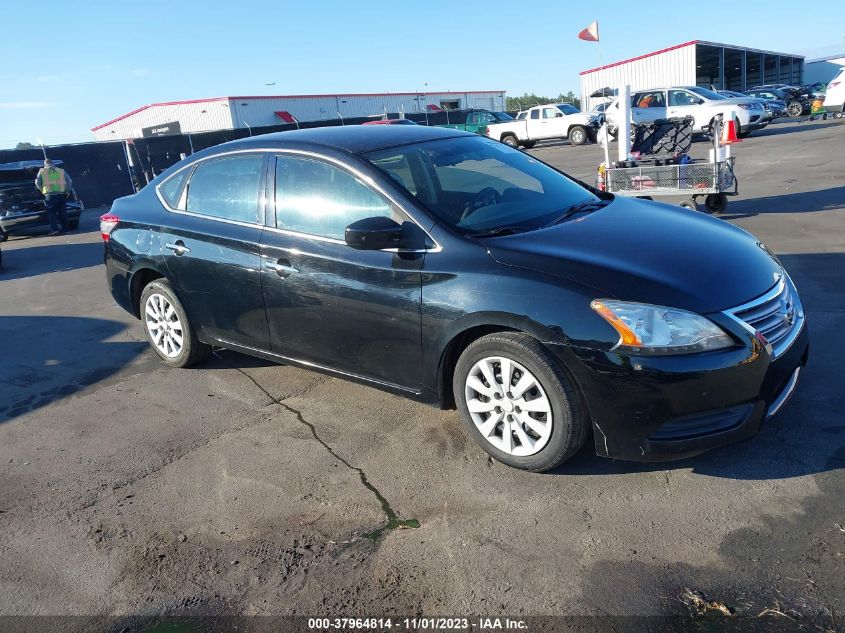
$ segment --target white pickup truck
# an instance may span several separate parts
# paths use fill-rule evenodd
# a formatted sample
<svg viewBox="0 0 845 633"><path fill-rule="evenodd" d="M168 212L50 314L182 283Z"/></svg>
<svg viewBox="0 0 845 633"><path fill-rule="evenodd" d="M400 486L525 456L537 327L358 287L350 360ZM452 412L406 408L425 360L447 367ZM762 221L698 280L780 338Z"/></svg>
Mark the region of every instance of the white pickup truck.
<svg viewBox="0 0 845 633"><path fill-rule="evenodd" d="M488 124L486 132L487 136L514 147L532 148L538 141L549 139L568 139L572 145L581 145L595 137L595 116L581 112L569 104L539 105L517 114L516 120L500 123Z"/></svg>

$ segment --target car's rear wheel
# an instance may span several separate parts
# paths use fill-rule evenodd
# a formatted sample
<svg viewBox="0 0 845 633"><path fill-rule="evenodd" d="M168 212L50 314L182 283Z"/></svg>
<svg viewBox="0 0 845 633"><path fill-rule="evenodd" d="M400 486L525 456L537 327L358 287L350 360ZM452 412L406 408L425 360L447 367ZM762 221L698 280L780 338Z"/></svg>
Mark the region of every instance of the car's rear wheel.
<svg viewBox="0 0 845 633"><path fill-rule="evenodd" d="M566 372L548 350L535 339L524 334L507 332L487 335L473 342L460 356L455 369L453 387L462 422L479 445L495 459L510 466L536 472L549 470L573 456L585 443L588 428L577 394Z"/></svg>
<svg viewBox="0 0 845 633"><path fill-rule="evenodd" d="M575 126L570 129L568 137L571 144L574 145L582 145L586 142L588 137L586 129L582 126Z"/></svg>
<svg viewBox="0 0 845 633"><path fill-rule="evenodd" d="M157 279L148 284L142 292L140 305L141 317L148 340L152 348L165 363L173 367L187 367L206 359L211 354L211 347L199 341L184 308L168 282L162 279Z"/></svg>
<svg viewBox="0 0 845 633"><path fill-rule="evenodd" d="M501 139L503 143L511 147L515 148L519 148L519 143L517 137L510 134L505 136Z"/></svg>
<svg viewBox="0 0 845 633"><path fill-rule="evenodd" d="M803 111L803 105L797 101L792 101L787 106L787 114L791 117L798 117L802 115Z"/></svg>

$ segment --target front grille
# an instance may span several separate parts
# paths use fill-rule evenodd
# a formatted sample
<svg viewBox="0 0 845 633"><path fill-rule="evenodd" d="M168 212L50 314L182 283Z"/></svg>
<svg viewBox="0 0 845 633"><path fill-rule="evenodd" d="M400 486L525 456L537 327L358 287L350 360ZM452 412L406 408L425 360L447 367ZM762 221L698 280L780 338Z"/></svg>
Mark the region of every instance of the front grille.
<svg viewBox="0 0 845 633"><path fill-rule="evenodd" d="M784 275L772 290L755 300L728 312L735 317L745 323L763 336L772 345L774 357L779 357L791 344L803 325L804 317L803 310L797 292L788 277Z"/></svg>

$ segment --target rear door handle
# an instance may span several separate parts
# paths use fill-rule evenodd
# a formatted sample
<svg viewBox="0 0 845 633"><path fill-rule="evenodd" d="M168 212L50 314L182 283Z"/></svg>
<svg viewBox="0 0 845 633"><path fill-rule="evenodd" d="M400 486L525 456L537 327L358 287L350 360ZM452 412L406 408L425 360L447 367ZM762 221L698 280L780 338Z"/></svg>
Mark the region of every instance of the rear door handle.
<svg viewBox="0 0 845 633"><path fill-rule="evenodd" d="M186 246L181 240L174 243L166 243L165 246L168 249L172 251L178 256L180 256L191 252L191 249Z"/></svg>
<svg viewBox="0 0 845 633"><path fill-rule="evenodd" d="M299 269L289 265L289 263L284 263L280 260L275 262L271 261L267 261L263 264L265 268L274 272L283 278L295 273L300 273Z"/></svg>

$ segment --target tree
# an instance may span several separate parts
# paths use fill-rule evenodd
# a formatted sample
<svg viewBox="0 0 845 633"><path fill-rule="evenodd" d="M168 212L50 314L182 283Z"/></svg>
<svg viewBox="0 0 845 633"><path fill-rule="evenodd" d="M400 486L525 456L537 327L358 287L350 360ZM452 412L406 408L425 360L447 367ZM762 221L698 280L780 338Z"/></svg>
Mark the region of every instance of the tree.
<svg viewBox="0 0 845 633"><path fill-rule="evenodd" d="M34 145L28 142L18 142L14 149L18 150L33 149L36 147Z"/></svg>
<svg viewBox="0 0 845 633"><path fill-rule="evenodd" d="M510 111L523 110L538 105L543 105L555 103L570 103L580 109L580 101L571 90L565 94L561 93L556 97L551 97L539 96L533 93L530 94L526 93L519 97L506 97L506 109Z"/></svg>

